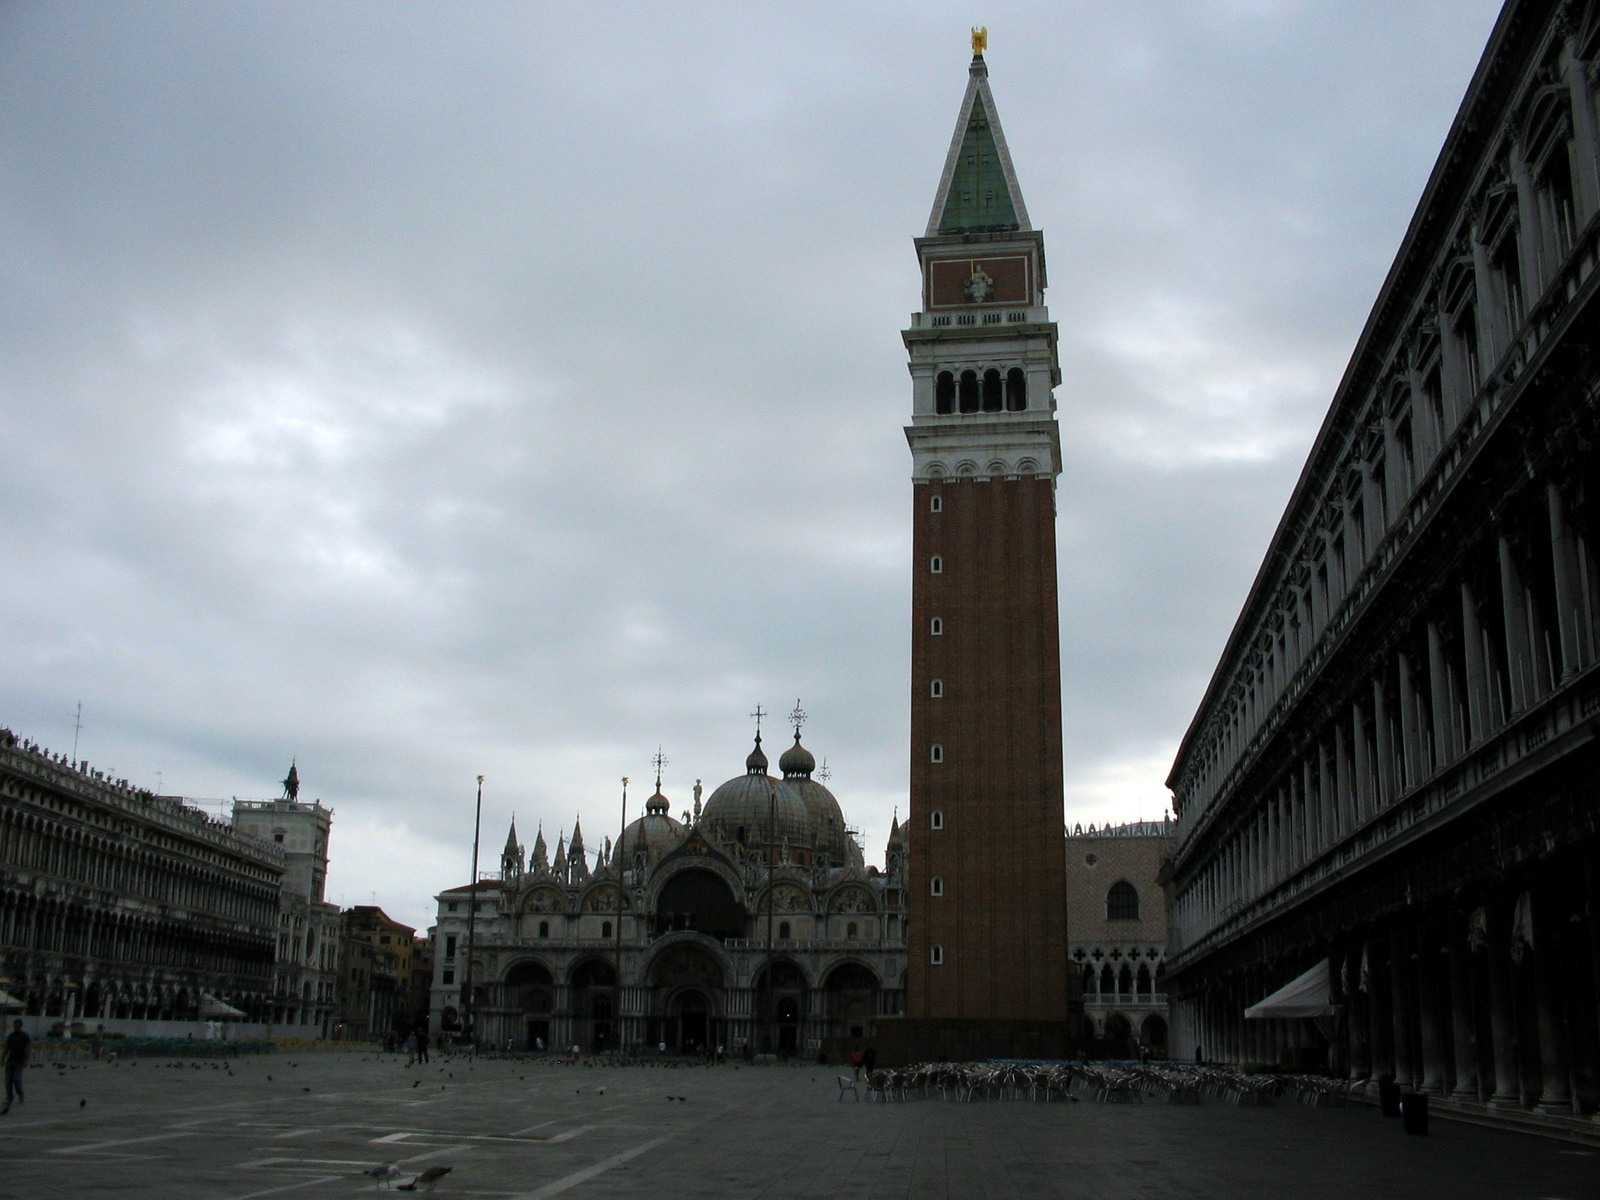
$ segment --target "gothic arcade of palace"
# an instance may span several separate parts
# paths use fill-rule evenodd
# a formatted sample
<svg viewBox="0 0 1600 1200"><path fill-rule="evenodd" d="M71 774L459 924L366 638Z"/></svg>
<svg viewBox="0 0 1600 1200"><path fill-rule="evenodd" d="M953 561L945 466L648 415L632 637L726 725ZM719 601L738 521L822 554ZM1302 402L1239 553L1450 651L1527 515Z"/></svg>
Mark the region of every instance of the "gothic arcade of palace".
<svg viewBox="0 0 1600 1200"><path fill-rule="evenodd" d="M834 795L813 776L816 764L797 733L778 761L782 778L771 777L759 733L744 772L714 790L702 808L697 783L693 811L675 820L658 781L643 816L630 823L615 846L608 845L591 871L580 825L551 859L542 832L526 853L511 825L498 878L439 894L431 1020L435 1032L462 1029L470 905L477 904L472 971L479 1044L513 1048L582 1046L586 1051L659 1046L684 1054L721 1046L787 1054L815 1052L825 1040L873 1037L878 1019L901 1012L904 992L904 834L897 822L886 846L886 872L866 865Z"/></svg>
<svg viewBox="0 0 1600 1200"><path fill-rule="evenodd" d="M1179 816L1165 985L1174 1003L1175 1052L1230 1061L1327 1061L1356 1080L1385 1076L1457 1102L1574 1116L1600 1104L1600 433L1596 340L1600 324L1600 19L1596 4L1511 0L1504 9L1169 779ZM1297 978L1326 1000L1320 1021L1245 1017L1245 1008Z"/></svg>

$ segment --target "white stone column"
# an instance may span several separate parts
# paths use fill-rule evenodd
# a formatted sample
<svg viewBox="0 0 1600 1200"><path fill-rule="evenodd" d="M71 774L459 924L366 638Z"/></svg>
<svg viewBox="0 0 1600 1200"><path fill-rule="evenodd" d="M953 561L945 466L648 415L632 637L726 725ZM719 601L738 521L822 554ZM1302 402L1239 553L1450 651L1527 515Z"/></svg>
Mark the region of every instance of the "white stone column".
<svg viewBox="0 0 1600 1200"><path fill-rule="evenodd" d="M1576 41L1569 37L1562 48L1560 62L1563 77L1569 91L1573 121L1572 173L1577 226L1581 229L1600 207L1600 134L1597 129L1594 101L1585 72L1586 63L1576 57Z"/></svg>
<svg viewBox="0 0 1600 1200"><path fill-rule="evenodd" d="M1490 715L1491 709L1481 621L1474 592L1470 583L1463 581L1460 587L1462 615L1462 636L1467 678L1466 683L1469 725L1467 733L1469 746L1478 744L1487 736L1491 724Z"/></svg>
<svg viewBox="0 0 1600 1200"><path fill-rule="evenodd" d="M1528 709L1536 694L1530 652L1525 595L1517 565L1508 539L1502 535L1498 542L1503 607L1511 701L1512 717Z"/></svg>
<svg viewBox="0 0 1600 1200"><path fill-rule="evenodd" d="M1559 638L1562 656L1561 681L1565 682L1575 675L1583 661L1581 634L1582 622L1577 575L1577 558L1574 533L1567 518L1566 505L1559 487L1554 481L1547 481L1546 488L1553 564L1555 601L1557 608Z"/></svg>

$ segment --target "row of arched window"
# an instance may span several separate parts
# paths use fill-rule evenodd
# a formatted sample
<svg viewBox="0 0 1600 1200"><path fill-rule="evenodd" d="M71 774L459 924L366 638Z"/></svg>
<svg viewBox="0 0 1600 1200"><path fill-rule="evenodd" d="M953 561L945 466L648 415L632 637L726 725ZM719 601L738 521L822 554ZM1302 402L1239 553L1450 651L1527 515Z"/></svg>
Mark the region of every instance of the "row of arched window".
<svg viewBox="0 0 1600 1200"><path fill-rule="evenodd" d="M959 376L950 371L939 372L935 384L935 405L937 414L1013 411L1024 411L1027 407L1026 374L1019 368L1012 368L1002 376L999 370L991 368L979 375L977 371L970 369L960 372Z"/></svg>

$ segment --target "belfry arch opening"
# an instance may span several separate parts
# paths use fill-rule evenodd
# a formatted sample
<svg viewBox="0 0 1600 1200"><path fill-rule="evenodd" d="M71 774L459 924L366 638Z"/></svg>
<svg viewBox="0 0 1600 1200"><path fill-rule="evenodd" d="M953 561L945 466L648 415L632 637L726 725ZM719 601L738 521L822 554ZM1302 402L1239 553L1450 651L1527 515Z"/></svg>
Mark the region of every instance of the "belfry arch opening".
<svg viewBox="0 0 1600 1200"><path fill-rule="evenodd" d="M959 408L961 413L975 413L979 411L979 380L976 372L972 370L966 370L960 375L959 396Z"/></svg>
<svg viewBox="0 0 1600 1200"><path fill-rule="evenodd" d="M997 412L1002 411L1003 404L1002 395L1002 383L999 371L995 369L990 369L984 372L982 387L982 409L986 412Z"/></svg>
<svg viewBox="0 0 1600 1200"><path fill-rule="evenodd" d="M1024 411L1027 407L1027 390L1025 373L1019 368L1012 368L1007 372L1005 388L1005 406L1008 411Z"/></svg>

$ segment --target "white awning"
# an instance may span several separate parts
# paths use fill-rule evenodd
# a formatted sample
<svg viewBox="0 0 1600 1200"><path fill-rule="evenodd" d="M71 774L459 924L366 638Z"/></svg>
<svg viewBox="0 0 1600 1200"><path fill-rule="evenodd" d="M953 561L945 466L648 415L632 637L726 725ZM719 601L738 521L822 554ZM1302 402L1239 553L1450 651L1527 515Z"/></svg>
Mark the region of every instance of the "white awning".
<svg viewBox="0 0 1600 1200"><path fill-rule="evenodd" d="M1325 959L1303 974L1254 1005L1247 1008L1244 1015L1247 1019L1315 1018L1335 1015L1336 1009L1330 1000L1329 961Z"/></svg>
<svg viewBox="0 0 1600 1200"><path fill-rule="evenodd" d="M0 1009L20 1008L25 1007L24 1003L2 990L0 990Z"/></svg>
<svg viewBox="0 0 1600 1200"><path fill-rule="evenodd" d="M231 1006L208 993L202 993L202 1002L200 1008L200 1019L215 1019L241 1017L246 1015L243 1011Z"/></svg>

